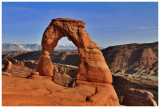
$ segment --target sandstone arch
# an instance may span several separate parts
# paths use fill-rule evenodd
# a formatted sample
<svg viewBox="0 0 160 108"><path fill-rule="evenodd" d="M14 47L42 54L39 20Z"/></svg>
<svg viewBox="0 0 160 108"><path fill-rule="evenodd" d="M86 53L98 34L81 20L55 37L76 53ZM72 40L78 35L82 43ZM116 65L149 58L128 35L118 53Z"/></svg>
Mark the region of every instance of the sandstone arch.
<svg viewBox="0 0 160 108"><path fill-rule="evenodd" d="M66 18L56 18L58 19L53 19L45 31L43 35L42 42L42 51L41 56L39 59L39 63L38 70L41 76L42 75L49 76L53 76L54 74L54 66L51 61L50 59L50 55L53 51L57 44L60 39L65 36L77 46L78 50L78 54L80 61L79 61L77 78L77 82L80 81L94 82L111 84L112 82L112 76L110 71L106 63L102 53L99 48L97 44L95 42L91 41L91 39L89 35L85 30L85 24L83 21Z"/></svg>

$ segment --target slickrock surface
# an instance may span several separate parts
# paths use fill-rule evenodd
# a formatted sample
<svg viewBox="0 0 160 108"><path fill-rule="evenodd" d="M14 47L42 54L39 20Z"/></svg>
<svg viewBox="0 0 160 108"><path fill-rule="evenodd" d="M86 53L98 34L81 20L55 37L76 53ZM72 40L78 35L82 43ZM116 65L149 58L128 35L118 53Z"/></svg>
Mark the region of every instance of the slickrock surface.
<svg viewBox="0 0 160 108"><path fill-rule="evenodd" d="M73 89L74 88L66 88L58 85L51 81L45 80L38 80L28 79L12 76L13 77L4 76L3 74L2 78L3 82L2 83L2 105L5 106L58 106L64 106L87 105L95 105L92 103L86 102L85 96L86 97L91 95L95 93L95 89L91 87L85 86L78 87Z"/></svg>
<svg viewBox="0 0 160 108"><path fill-rule="evenodd" d="M66 88L62 86L55 84L53 81L49 80L33 79L29 79L13 76L9 77L9 76L2 75L2 105L5 106L97 106L103 106L108 105L106 106L113 105L112 101L108 101L107 103L96 103L90 102L87 100L86 99L91 96L95 94L96 90L94 87L88 86L83 85L72 88ZM112 91L109 91L112 89L106 89L108 94L112 94ZM107 86L111 86L110 84ZM110 99L112 99L111 96ZM91 100L94 101L94 99ZM101 97L100 100L102 99Z"/></svg>
<svg viewBox="0 0 160 108"><path fill-rule="evenodd" d="M4 68L2 68L2 75L6 75L10 76L14 75L12 76L24 77L25 78L29 76L30 74L31 76L31 72L35 71L34 70L29 68L25 66L24 66L23 62L21 62L17 60L12 60L12 62L7 60L7 62L4 66ZM6 71L6 67L10 67L8 71L8 68Z"/></svg>

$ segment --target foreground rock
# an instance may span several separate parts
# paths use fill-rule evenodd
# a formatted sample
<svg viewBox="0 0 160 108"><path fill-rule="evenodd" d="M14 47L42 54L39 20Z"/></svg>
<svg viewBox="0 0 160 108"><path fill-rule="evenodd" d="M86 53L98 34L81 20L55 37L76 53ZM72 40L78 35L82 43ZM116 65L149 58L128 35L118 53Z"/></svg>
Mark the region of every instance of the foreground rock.
<svg viewBox="0 0 160 108"><path fill-rule="evenodd" d="M12 62L7 60L6 58L6 62L3 69L2 68L2 72L3 70L2 75L13 76L11 75L15 76L22 77L26 78L31 75L31 72L35 71L31 69L25 66L24 66L23 62L21 62L17 60L12 60Z"/></svg>
<svg viewBox="0 0 160 108"><path fill-rule="evenodd" d="M146 106L152 105L156 106L156 104L158 101L158 87L154 85L149 85L134 81L130 79L125 78L125 77L113 75L113 84L116 91L118 95L120 103L124 105L131 106L143 106L148 105ZM55 68L55 74L53 78L54 79L53 81L60 85L67 87L74 87L77 89L78 86L75 84L76 76L78 70L79 69L75 66L60 64L55 64L54 62ZM106 85L99 83L98 87L96 87L94 83L88 83L88 85L84 86L87 88L89 84L90 84L90 87L92 86L93 90L92 95L89 95L83 98L87 99L80 105L85 105L86 103L84 102L90 102L93 103L88 105L105 105L109 104L107 102L103 102L105 99L104 95L108 96L109 93L112 94L111 96L115 93L111 85ZM19 78L13 76L24 77L24 76L29 74L27 72L31 71L30 69L21 65L13 65L13 68L11 73L3 72L2 71L2 75L4 73L3 77L5 76L8 78L5 80L3 80L3 85L13 86L16 84L18 83L13 79L17 79ZM48 76L41 76L40 77L39 72L32 70L31 72L28 80L32 80L33 79L37 84L41 79L41 82L50 81L52 82L52 78ZM18 101L17 103L25 105L36 105L40 104L41 105L43 104L37 103L37 104L32 102L27 104L22 102L25 100L21 100L21 99L17 97L16 100ZM3 95L6 103L9 99L11 101L12 99L15 100L14 98L5 97L10 95L4 95ZM31 67L34 69L38 66L37 62L32 61L32 64L35 64ZM41 86L44 84L40 83L43 84L37 88L37 90L41 91L40 93L39 91L40 95L43 87ZM46 102L45 97L43 97L44 99L43 105L51 105ZM15 105L15 103L13 102L9 104L4 104L4 100L2 105ZM77 102L73 103L67 103L70 105L79 105ZM24 61L24 63L30 64L31 62L31 61ZM8 93L8 90L7 86L3 93L6 92ZM11 94L12 94L14 88L10 88ZM10 80L14 80L11 84L8 82ZM62 103L57 103L59 104L53 104L56 105L62 105ZM20 79L23 81L27 81L27 79ZM30 96L34 99L35 95ZM26 83L24 84L30 86L30 84ZM21 90L26 88L22 86ZM81 85L86 85L86 84L85 80L84 82L85 83ZM96 96L96 95L99 91L100 94ZM80 87L82 91L85 90ZM52 99L53 101L57 102L56 100ZM15 94L16 97L16 95L18 96L20 94ZM25 98L22 94L23 99L25 99ZM69 89L67 90L71 90L72 93L72 89ZM43 99L38 99L41 100L41 103ZM18 91L20 90L17 87ZM44 88L44 92L46 92L45 90ZM11 74L14 76L9 75ZM37 86L36 84L34 87ZM156 100L157 102L153 101ZM56 88L52 89L55 90L55 89ZM26 65L29 66L31 65ZM107 89L110 88L112 89ZM67 94L62 94L65 95ZM41 97L36 97L39 98ZM7 81L6 85L6 81Z"/></svg>
<svg viewBox="0 0 160 108"><path fill-rule="evenodd" d="M87 97L87 101L89 101L97 104L98 105L102 104L108 106L108 105L115 106L119 105L119 101L116 93L112 85L112 75L106 63L102 53L98 46L95 42L91 41L89 34L85 31L84 26L85 28L85 23L82 21L66 18L56 18L58 19L53 19L52 21L45 31L43 35L42 42L42 51L41 55L39 59L38 70L40 74L40 75L52 77L55 73L56 68L55 67L50 59L50 56L57 44L60 39L65 36L71 41L73 42L78 49L79 62L77 75L76 78L76 82L77 86L85 85L88 86L94 87L96 91L95 92L92 96Z"/></svg>
<svg viewBox="0 0 160 108"><path fill-rule="evenodd" d="M5 106L96 106L96 105L100 106L104 106L105 104L103 103L99 104L87 101L86 102L86 98L92 96L96 91L94 87L88 86L83 85L72 88L68 88L55 84L53 81L49 80L44 80L38 79L38 80L23 78L14 76L8 77L10 76L4 76L3 74L2 79L2 105ZM113 105L111 104L105 103L107 104L105 105Z"/></svg>

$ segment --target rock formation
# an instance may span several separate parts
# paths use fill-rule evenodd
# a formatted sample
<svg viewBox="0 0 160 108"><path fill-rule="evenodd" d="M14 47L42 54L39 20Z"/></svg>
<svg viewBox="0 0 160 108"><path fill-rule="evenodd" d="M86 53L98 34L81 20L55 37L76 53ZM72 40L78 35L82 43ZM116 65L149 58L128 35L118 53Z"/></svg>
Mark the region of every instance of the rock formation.
<svg viewBox="0 0 160 108"><path fill-rule="evenodd" d="M5 68L4 66L3 71L7 71L6 72L10 70L11 70L12 66L12 62L10 62L6 57L5 59Z"/></svg>
<svg viewBox="0 0 160 108"><path fill-rule="evenodd" d="M141 74L141 76L145 76L147 72L147 76L148 75L158 76L158 42L154 42L154 43L134 44L129 44L123 45L111 46L107 48L102 50L102 52L111 71L112 72L120 75L125 74L136 74L138 77L138 74Z"/></svg>
<svg viewBox="0 0 160 108"><path fill-rule="evenodd" d="M37 79L44 80L48 80L52 81L52 78L49 76L39 76L39 72L32 72L30 76L27 78L32 79Z"/></svg>
<svg viewBox="0 0 160 108"><path fill-rule="evenodd" d="M53 77L52 76L54 75L55 68L53 64L50 59L50 54L52 53L58 42L61 38L66 36L69 40L73 42L78 49L79 62L78 67L78 71L76 79L76 83L78 86L81 85L94 86L96 89L95 94L87 98L88 101L99 104L101 103L105 105L119 105L119 103L117 95L112 85L112 75L106 63L102 53L98 46L95 42L91 41L89 34L85 31L84 26L85 28L85 24L83 21L66 18L56 18L58 19L53 19L52 21L45 31L43 35L42 42L42 50L41 55L39 59L38 72L39 70L40 75Z"/></svg>
<svg viewBox="0 0 160 108"><path fill-rule="evenodd" d="M23 63L15 59L12 59L12 63L16 65L25 65Z"/></svg>
<svg viewBox="0 0 160 108"><path fill-rule="evenodd" d="M122 104L126 105L135 106L157 106L157 104L153 98L154 98L153 94L151 92L144 90L142 90L131 88L126 91L126 95L124 97Z"/></svg>
<svg viewBox="0 0 160 108"><path fill-rule="evenodd" d="M12 76L10 73L6 72L2 72L2 75L11 76Z"/></svg>
<svg viewBox="0 0 160 108"><path fill-rule="evenodd" d="M158 102L158 85L151 84L147 83L142 83L139 81L134 80L131 78L127 78L123 76L115 75L113 75L113 84L120 101L120 104L130 106L156 106Z"/></svg>
<svg viewBox="0 0 160 108"><path fill-rule="evenodd" d="M53 76L54 71L54 67L51 61L49 56L53 51L57 44L60 39L65 36L77 46L78 50L78 55L80 59L79 63L79 67L78 71L77 80L87 81L94 82L106 83L111 84L112 82L112 76L110 71L100 50L98 46L95 42L91 41L91 39L89 35L85 30L84 27L85 27L85 23L82 21L66 18L60 18L56 19L53 19L52 21L45 31L43 35L42 44L42 54L39 60L39 71L41 75ZM45 65L48 64L47 66Z"/></svg>

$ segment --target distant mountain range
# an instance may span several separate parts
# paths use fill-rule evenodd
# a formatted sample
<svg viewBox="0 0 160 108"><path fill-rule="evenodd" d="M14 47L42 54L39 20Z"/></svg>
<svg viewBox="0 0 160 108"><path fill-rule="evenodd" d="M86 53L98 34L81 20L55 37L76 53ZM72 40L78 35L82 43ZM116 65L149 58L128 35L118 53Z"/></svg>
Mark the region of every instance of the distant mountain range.
<svg viewBox="0 0 160 108"><path fill-rule="evenodd" d="M11 42L9 43L2 43L2 51L32 51L32 49L28 48L21 44L19 44L15 42Z"/></svg>
<svg viewBox="0 0 160 108"><path fill-rule="evenodd" d="M2 51L37 51L42 49L41 45L37 44L20 44L16 42L4 43L3 41L2 46ZM72 44L67 45L63 44L58 44L54 50L55 51L77 51L77 47ZM103 49L101 46L100 49Z"/></svg>
<svg viewBox="0 0 160 108"><path fill-rule="evenodd" d="M37 44L20 44L15 42L12 42L8 43L2 43L2 51L36 51L41 49L42 48L41 45ZM55 51L76 51L77 49L77 47L71 44L70 45L60 44L56 46Z"/></svg>

